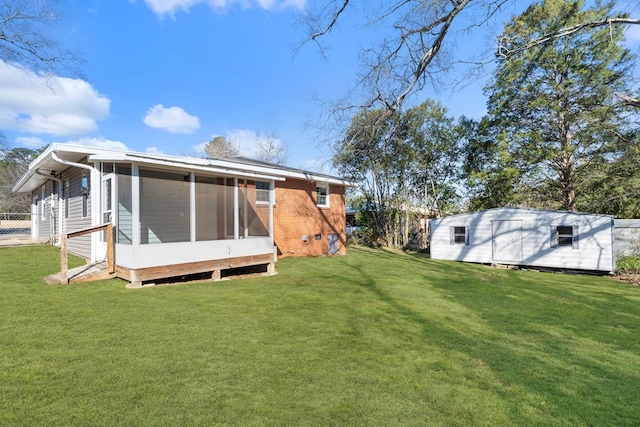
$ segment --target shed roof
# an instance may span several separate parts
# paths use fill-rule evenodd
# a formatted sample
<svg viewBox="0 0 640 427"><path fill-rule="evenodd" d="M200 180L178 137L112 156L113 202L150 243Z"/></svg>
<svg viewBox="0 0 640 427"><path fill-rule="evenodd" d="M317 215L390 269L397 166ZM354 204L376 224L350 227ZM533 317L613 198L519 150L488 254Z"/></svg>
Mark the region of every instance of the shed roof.
<svg viewBox="0 0 640 427"><path fill-rule="evenodd" d="M446 218L451 218L460 216L479 215L486 213L498 213L501 211L514 213L531 214L561 214L565 215L569 214L574 215L586 215L593 216L606 217L613 218L613 215L596 214L583 212L577 212L558 210L536 209L532 208L512 207L499 207L483 210L470 212L454 215L447 216Z"/></svg>

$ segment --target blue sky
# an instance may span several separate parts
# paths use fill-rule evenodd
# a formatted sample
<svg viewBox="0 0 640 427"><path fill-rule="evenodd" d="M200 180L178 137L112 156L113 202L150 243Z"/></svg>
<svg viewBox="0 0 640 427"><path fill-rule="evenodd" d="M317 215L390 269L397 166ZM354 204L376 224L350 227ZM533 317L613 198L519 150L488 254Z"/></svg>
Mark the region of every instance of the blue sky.
<svg viewBox="0 0 640 427"><path fill-rule="evenodd" d="M266 135L276 135L279 142L287 146L289 166L318 169L330 158L329 146L320 144L331 131L310 126L323 111L323 105L313 99L331 100L343 95L354 82L358 69L358 47L375 43L370 34L350 28L348 20L325 40L329 53L325 59L312 43L295 50L305 36L304 27L296 25L306 0L59 0L65 23L55 34L64 46L77 48L84 60L82 79L53 76L48 78L0 61L0 128L11 146L39 147L52 142L71 142L177 155L202 155L202 145L220 134L237 143L243 155L254 156L258 140ZM426 91L423 95L441 100L453 116L481 117L485 109L481 78L474 78L454 90ZM453 55L484 52L488 48L486 34L454 35ZM629 31L630 45L636 50L640 41L640 30ZM513 9L505 11L505 16L522 9L528 2L517 2Z"/></svg>

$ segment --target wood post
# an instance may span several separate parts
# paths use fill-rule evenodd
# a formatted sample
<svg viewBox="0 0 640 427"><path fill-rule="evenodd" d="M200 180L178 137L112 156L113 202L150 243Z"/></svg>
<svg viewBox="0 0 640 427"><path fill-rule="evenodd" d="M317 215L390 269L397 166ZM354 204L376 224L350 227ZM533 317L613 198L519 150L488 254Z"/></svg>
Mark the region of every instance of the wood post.
<svg viewBox="0 0 640 427"><path fill-rule="evenodd" d="M113 227L112 223L108 223L106 230L107 254L107 259L108 273L115 273L114 256L114 244L113 231Z"/></svg>
<svg viewBox="0 0 640 427"><path fill-rule="evenodd" d="M68 267L67 244L67 235L62 233L60 241L61 259L61 284L69 284L68 273Z"/></svg>

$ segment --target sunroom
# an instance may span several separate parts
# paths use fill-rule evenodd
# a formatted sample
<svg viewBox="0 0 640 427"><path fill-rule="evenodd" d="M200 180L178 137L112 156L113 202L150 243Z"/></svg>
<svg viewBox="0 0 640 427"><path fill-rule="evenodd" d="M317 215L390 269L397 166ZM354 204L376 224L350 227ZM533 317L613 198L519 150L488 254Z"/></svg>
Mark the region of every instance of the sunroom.
<svg viewBox="0 0 640 427"><path fill-rule="evenodd" d="M214 278L219 278L222 270L250 266L263 265L268 273L274 273L273 215L274 181L284 179L271 175L212 166L196 159L188 165L173 161L124 153L120 156L111 154L89 156L99 173L100 187L100 219L102 223L112 223L114 231L114 257L117 275L131 281L134 286L157 279L211 272ZM98 244L97 259L105 258L106 244ZM100 242L104 240L104 235L99 235Z"/></svg>
<svg viewBox="0 0 640 427"><path fill-rule="evenodd" d="M92 265L107 259L109 277L118 276L137 286L160 279L209 274L215 279L227 270L252 266L263 268L265 273L273 273L275 260L274 225L275 181L285 181L275 168L246 164L230 159L204 159L140 153L67 144L52 144L31 163L28 170L15 186L13 192L31 192L33 201L32 238L50 241L61 246L61 282L66 283L71 279L80 281L79 277L68 277L66 271L66 252L84 257Z"/></svg>

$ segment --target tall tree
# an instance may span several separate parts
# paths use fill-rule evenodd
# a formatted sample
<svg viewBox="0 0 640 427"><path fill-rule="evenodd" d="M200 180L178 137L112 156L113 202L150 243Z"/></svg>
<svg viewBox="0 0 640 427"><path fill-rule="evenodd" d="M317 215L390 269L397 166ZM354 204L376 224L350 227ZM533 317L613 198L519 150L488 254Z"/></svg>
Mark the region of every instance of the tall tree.
<svg viewBox="0 0 640 427"><path fill-rule="evenodd" d="M519 160L520 183L539 198L534 203L576 211L584 175L588 172L591 161L599 156L616 156L617 143L629 129L629 116L614 99L614 92L626 92L634 58L624 46L623 26L599 27L547 40L523 50L509 47L504 41L530 40L565 27L587 22L602 20L612 12L613 3L599 4L592 8L585 8L583 0L545 0L528 7L524 13L507 23L504 30L502 48L514 53L500 63L492 83L486 89L489 96L488 108L494 124L504 130L509 146L510 155Z"/></svg>
<svg viewBox="0 0 640 427"><path fill-rule="evenodd" d="M451 211L458 201L456 186L461 175L460 143L461 139L460 128L453 117L447 116L447 109L438 102L429 100L407 110L403 115L403 124L406 134L406 146L410 147L408 163L412 189L412 193L419 206L424 206L427 213L441 215L446 211Z"/></svg>
<svg viewBox="0 0 640 427"><path fill-rule="evenodd" d="M363 111L353 118L344 138L336 144L334 162L342 174L360 184L361 219L369 240L388 246L407 245L412 218L421 216L426 212L427 216L451 210L458 200L457 187L461 165L459 152L460 128L451 117L447 116L447 110L437 102L429 100L402 113L398 112L392 113L385 109Z"/></svg>
<svg viewBox="0 0 640 427"><path fill-rule="evenodd" d="M398 116L389 114L382 110L364 110L354 117L343 139L335 144L333 161L342 175L359 183L363 197L362 205L357 208L367 213L368 223L362 224L368 239L386 246L395 245L394 236L398 232L394 227L397 222L397 201L402 183L399 177L404 168L398 156L398 146L401 140L398 135Z"/></svg>
<svg viewBox="0 0 640 427"><path fill-rule="evenodd" d="M210 142L206 144L204 150L207 155L212 158L219 157L233 157L239 155L239 149L236 143L228 139L223 136L215 136Z"/></svg>
<svg viewBox="0 0 640 427"><path fill-rule="evenodd" d="M25 172L26 172L31 161L35 159L44 149L37 150L33 150L25 148L3 148L0 144L0 211L21 213L30 211L31 203L30 195L26 193L22 193L12 194L11 189Z"/></svg>

